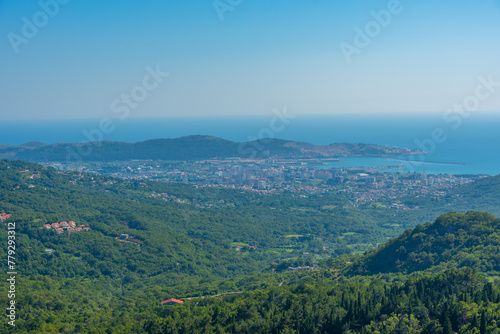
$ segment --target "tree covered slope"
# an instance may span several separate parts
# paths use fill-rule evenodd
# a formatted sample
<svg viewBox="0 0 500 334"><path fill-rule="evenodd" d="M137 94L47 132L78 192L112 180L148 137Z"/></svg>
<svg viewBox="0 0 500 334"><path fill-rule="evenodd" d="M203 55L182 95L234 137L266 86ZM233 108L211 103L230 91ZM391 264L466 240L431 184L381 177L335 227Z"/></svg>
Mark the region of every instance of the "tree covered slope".
<svg viewBox="0 0 500 334"><path fill-rule="evenodd" d="M270 270L270 263L292 258L292 263L312 263L317 256L325 258L331 254L348 253L363 243L377 243L395 232L391 230L377 231L378 224L367 222L366 216L340 208L334 215L329 211L316 210L298 211L297 208L332 204L341 208L346 200L336 196L312 199L281 195L272 197L232 190L206 188L200 189L187 185L123 180L94 175L60 171L21 161L0 161L0 211L13 214L9 221L16 223L16 230L21 247L18 254L18 261L27 274L37 274L69 278L108 278L119 281L154 280L176 287L177 280L191 278L221 279ZM53 229L47 230L43 225L71 220L90 227L90 231L58 234ZM117 240L122 233L133 236L132 240ZM6 240L6 229L1 229L0 236Z"/></svg>
<svg viewBox="0 0 500 334"><path fill-rule="evenodd" d="M16 265L19 271L16 332L23 333L301 333L495 333L500 322L499 284L489 282L482 274L495 275L499 268L499 220L490 214L477 212L443 214L435 221L408 231L365 255L336 258L329 256L352 252L362 243L384 240L396 230L384 230L383 226L398 222L410 226L419 216L415 213L365 209L346 209L344 198L326 194L308 197L285 195L264 196L235 190L199 189L188 185L122 180L96 175L60 171L21 161L0 161L0 211L13 214L7 221L16 224ZM90 226L90 231L58 234L44 228L43 224L71 220ZM495 190L495 177L478 182L478 191L486 192L493 198ZM322 268L311 271L290 271L287 266L303 265L317 260ZM182 306L166 307L158 304L167 298L182 298ZM0 304L7 304L8 284L0 285ZM273 260L285 265L282 272L271 272ZM460 190L479 201L472 185ZM436 271L434 276L414 277L417 271ZM338 208L333 211L322 211L320 207L332 203ZM0 332L12 331L5 322L0 324ZM4 222L0 240L8 240ZM133 239L117 240L121 234L133 235ZM326 241L339 252L322 248ZM370 275L384 272L382 279ZM449 270L444 270L451 267L475 267ZM391 283L386 278L398 280Z"/></svg>
<svg viewBox="0 0 500 334"><path fill-rule="evenodd" d="M471 211L464 214L460 213L450 213L442 215L433 222L425 225L419 225L414 229L405 231L401 236L391 240L382 246L359 258L350 270L351 274L395 273L397 272L408 273L430 269L438 270L443 268L466 267L474 267L484 272L491 271L500 271L500 220L488 213Z"/></svg>

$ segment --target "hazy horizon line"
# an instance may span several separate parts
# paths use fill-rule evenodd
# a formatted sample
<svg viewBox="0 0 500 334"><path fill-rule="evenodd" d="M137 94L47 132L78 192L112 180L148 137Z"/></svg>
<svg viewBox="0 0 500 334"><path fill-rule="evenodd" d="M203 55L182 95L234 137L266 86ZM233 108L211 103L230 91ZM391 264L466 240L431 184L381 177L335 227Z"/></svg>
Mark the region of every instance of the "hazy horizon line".
<svg viewBox="0 0 500 334"><path fill-rule="evenodd" d="M239 114L235 115L227 114L179 115L153 116L136 117L132 116L124 120L120 119L120 116L108 117L70 118L32 118L28 119L8 118L0 118L0 121L7 122L19 122L42 121L93 121L103 119L107 119L116 120L122 122L136 120L155 120L178 119L203 119L208 118L212 119L221 118L236 118L240 119L245 118L262 118L272 116L272 112L267 113L249 114ZM305 117L332 117L341 116L360 115L373 117L374 116L402 116L406 115L411 116L418 116L441 115L446 111L405 111L399 112L395 111L377 112L370 111L360 112L345 112L323 113L294 113L289 111L288 113L302 118ZM477 114L500 115L500 110L496 111L490 110L486 110L482 111L474 111L473 114Z"/></svg>

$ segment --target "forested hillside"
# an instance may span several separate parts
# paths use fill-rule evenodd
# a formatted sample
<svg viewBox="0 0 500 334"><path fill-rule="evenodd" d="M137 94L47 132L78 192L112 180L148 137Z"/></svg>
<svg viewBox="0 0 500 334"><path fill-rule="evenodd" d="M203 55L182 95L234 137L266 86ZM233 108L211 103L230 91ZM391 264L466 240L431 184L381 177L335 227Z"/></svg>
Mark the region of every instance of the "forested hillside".
<svg viewBox="0 0 500 334"><path fill-rule="evenodd" d="M393 273L409 273L433 268L433 272L448 268L474 267L483 272L500 272L500 220L491 214L480 212L469 212L465 214L451 213L442 215L433 222L423 226L419 225L412 230L407 230L400 236L388 242L378 249L372 251L360 258L350 271L352 274L358 273L371 274L392 272Z"/></svg>
<svg viewBox="0 0 500 334"><path fill-rule="evenodd" d="M15 223L18 279L16 332L24 333L255 333L257 327L272 333L376 333L386 327L386 333L448 333L483 328L482 333L493 333L498 319L498 286L494 280L498 270L498 220L490 214L476 212L444 214L434 222L415 228L388 242L379 249L357 256L406 228L415 226L421 217L443 209L439 201L427 211L388 211L365 206L353 207L343 194L286 194L268 196L236 190L205 188L179 184L123 180L89 174L60 171L21 161L0 161L0 212L12 214L3 224L0 239L7 241L6 222ZM89 228L72 233L65 230L60 233L44 225L71 221ZM496 178L479 181L479 189L493 198ZM450 271L431 277L416 278L422 269L438 273L450 267L465 267L459 271ZM160 301L178 297L185 302L179 306L159 306ZM0 303L6 304L8 285L2 284L0 294ZM456 190L475 198L474 185ZM444 199L464 209L467 202ZM12 329L2 322L2 330ZM466 268L471 266L480 271L476 272ZM1 247L5 258L7 247Z"/></svg>
<svg viewBox="0 0 500 334"><path fill-rule="evenodd" d="M146 319L141 329L148 333L301 333L305 334L328 333L425 333L429 334L446 333L498 333L500 329L497 324L500 320L500 291L499 287L486 281L472 269L452 270L434 276L426 276L401 283L389 284L376 279L359 280L345 280L317 279L313 285L304 282L285 287L269 289L241 296L226 297L220 300L193 300L177 308L158 307L152 310L153 314Z"/></svg>

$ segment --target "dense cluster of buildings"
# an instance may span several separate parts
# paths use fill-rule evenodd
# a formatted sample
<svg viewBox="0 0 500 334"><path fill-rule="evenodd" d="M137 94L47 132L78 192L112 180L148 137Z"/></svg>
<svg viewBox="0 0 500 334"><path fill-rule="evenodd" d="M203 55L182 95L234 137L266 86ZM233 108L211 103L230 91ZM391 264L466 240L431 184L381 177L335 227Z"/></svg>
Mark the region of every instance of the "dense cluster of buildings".
<svg viewBox="0 0 500 334"><path fill-rule="evenodd" d="M414 198L426 197L435 198L441 198L447 195L449 191L457 186L470 183L477 179L477 177L467 177L448 175L403 174L391 174L386 173L379 175L364 175L354 179L347 180L345 188L338 190L347 194L351 194L356 201L367 202L385 201L392 203L391 208L402 209L409 209L397 199L404 197L411 196Z"/></svg>
<svg viewBox="0 0 500 334"><path fill-rule="evenodd" d="M87 231L91 229L86 225L82 224L77 227L77 224L73 221L68 222L64 221L63 221L59 223L45 224L42 228L49 230L54 230L59 234L64 233L62 232L67 231L69 233L73 233L83 231Z"/></svg>
<svg viewBox="0 0 500 334"><path fill-rule="evenodd" d="M356 202L390 201L389 208L408 209L396 200L405 196L424 197L443 197L454 187L472 182L480 176L429 175L413 173L404 173L404 167L400 165L373 167L325 168L326 163L336 159L281 159L275 158L253 159L228 158L219 160L189 161L176 162L168 161L137 161L102 163L93 162L81 167L79 171L108 175L120 178L139 180L152 180L164 182L187 183L203 187L212 187L238 189L264 194L289 193L297 193L301 196L335 191L350 195ZM184 199L170 198L168 194L160 194L166 200L185 204Z"/></svg>

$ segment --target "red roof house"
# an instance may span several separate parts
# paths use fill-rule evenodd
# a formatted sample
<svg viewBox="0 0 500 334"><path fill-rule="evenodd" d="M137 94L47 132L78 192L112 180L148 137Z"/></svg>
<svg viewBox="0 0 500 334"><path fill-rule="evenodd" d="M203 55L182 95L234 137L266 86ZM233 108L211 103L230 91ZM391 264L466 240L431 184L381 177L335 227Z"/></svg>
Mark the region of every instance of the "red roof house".
<svg viewBox="0 0 500 334"><path fill-rule="evenodd" d="M183 303L183 301L176 299L172 298L167 300L166 300L162 302L161 301L161 305L178 305Z"/></svg>
<svg viewBox="0 0 500 334"><path fill-rule="evenodd" d="M5 220L11 216L11 214L1 213L0 216L0 221L4 222L2 221Z"/></svg>

